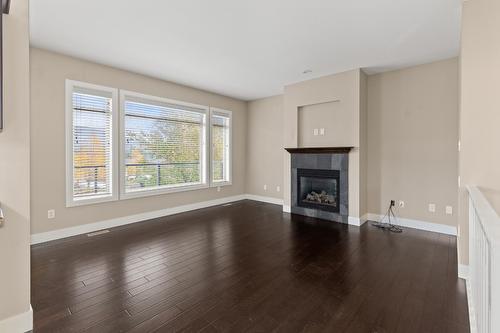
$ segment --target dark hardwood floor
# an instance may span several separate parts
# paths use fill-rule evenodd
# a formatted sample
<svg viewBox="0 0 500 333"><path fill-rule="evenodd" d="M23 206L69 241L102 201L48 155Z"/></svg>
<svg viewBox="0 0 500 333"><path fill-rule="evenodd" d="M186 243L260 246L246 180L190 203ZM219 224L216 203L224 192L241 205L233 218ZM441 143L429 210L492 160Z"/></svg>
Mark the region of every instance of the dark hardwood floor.
<svg viewBox="0 0 500 333"><path fill-rule="evenodd" d="M464 282L457 278L456 238L450 236L408 229L401 234L391 234L366 224L360 228L281 213L281 206L249 201L241 201L233 204L205 209L113 229L109 233L93 237L79 236L32 247L32 299L35 332L175 332L416 332L468 332L468 316Z"/></svg>

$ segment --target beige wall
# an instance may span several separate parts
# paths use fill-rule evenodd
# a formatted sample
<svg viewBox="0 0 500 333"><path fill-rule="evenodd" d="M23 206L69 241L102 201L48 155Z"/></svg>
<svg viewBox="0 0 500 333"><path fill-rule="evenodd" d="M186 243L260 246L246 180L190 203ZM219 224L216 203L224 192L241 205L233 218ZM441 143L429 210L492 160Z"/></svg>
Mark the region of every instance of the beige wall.
<svg viewBox="0 0 500 333"><path fill-rule="evenodd" d="M458 131L458 59L443 61L375 75L368 77L368 209L370 213L384 214L391 199L405 201L405 208L396 207L398 216L441 224L456 225L457 221ZM444 214L446 205L453 206L453 216ZM428 210L428 203L436 203L436 212L431 214Z"/></svg>
<svg viewBox="0 0 500 333"><path fill-rule="evenodd" d="M32 122L31 135L31 190L32 230L33 234L135 214L235 195L243 194L245 185L246 133L246 102L155 79L46 51L31 48L31 118ZM233 111L233 185L222 187L220 193L213 188L118 201L70 208L66 208L65 199L65 101L65 79L70 79L129 90L152 95L221 108ZM56 219L47 220L47 209L56 209Z"/></svg>
<svg viewBox="0 0 500 333"><path fill-rule="evenodd" d="M247 193L276 197L272 191L267 193L262 190L262 179L267 174L282 175L285 184L289 178L288 165L280 170L276 167L276 160L263 159L256 167L251 162L257 155L270 156L272 152L280 153L281 145L265 146L276 139L277 131L282 130L286 142L284 146L300 145L301 140L312 146L351 144L358 147L359 165L359 180L357 188L359 192L359 216L369 213L384 214L390 199L405 201L405 208L396 207L398 216L406 218L456 226L457 220L457 199L458 81L458 59L450 59L443 61L375 75L367 76L360 70L358 79L355 71L344 73L337 80L342 79L338 87L332 86L331 77L323 78L285 88L285 95L256 101L249 103L248 143L249 159L247 182ZM332 109L336 115L344 111L342 122L359 121L359 131L353 127L340 139L334 136L335 131L329 131L325 120L332 116ZM327 129L324 137L313 137L312 130L319 126ZM359 115L346 119L346 111L359 107ZM432 214L428 210L428 203L436 203L436 212ZM445 215L445 208L448 204L453 207L453 215ZM285 125L281 128L278 118L282 114ZM276 130L271 131L260 128L263 124ZM359 94L353 93L357 81L359 85ZM298 94L303 100L289 101ZM285 186L283 194L284 198L290 190ZM289 103L287 111L280 103ZM313 98L318 89L320 94ZM302 107L309 102L312 106Z"/></svg>
<svg viewBox="0 0 500 333"><path fill-rule="evenodd" d="M360 121L360 82L361 70L357 69L337 74L323 77L285 86L284 101L284 146L293 148L299 146L299 109L325 103L329 103L336 106L334 110L337 115L342 115L341 122L345 123L349 130L345 132L349 137L341 138L333 131L325 131L325 136L318 140L318 146L334 146L340 144L355 147L349 155L349 217L361 217L359 203L360 188L359 165L360 137L359 127ZM283 169L284 181L283 185L284 204L290 207L290 154L285 151ZM310 124L321 122L321 113L309 112L309 116L316 119L308 120ZM310 128L306 130L310 132Z"/></svg>
<svg viewBox="0 0 500 333"><path fill-rule="evenodd" d="M468 217L467 196L465 186L470 185L475 185L481 188L498 213L500 213L500 133L499 129L500 119L500 41L499 37L500 25L500 2L496 0L470 0L463 3L461 59L461 96L460 129L461 150L459 164L461 181L460 198L460 228L459 247L460 261L465 265L468 261Z"/></svg>
<svg viewBox="0 0 500 333"><path fill-rule="evenodd" d="M0 229L0 331L6 331L1 320L30 311L30 251L29 246L30 224L30 211L29 198L30 194L29 179L30 175L29 150L29 115L29 47L28 4L27 0L12 1L10 15L4 15L3 35L4 41L3 59L4 63L4 130L0 134L0 202L6 218L6 223Z"/></svg>
<svg viewBox="0 0 500 333"><path fill-rule="evenodd" d="M351 120L352 116L348 109L347 111L340 100L298 107L298 143L298 147L349 146L353 140L355 130L354 125ZM324 136L319 130L324 129Z"/></svg>
<svg viewBox="0 0 500 333"><path fill-rule="evenodd" d="M282 199L283 179L283 96L279 95L254 101L248 103L247 132L247 159L246 192L250 194ZM264 185L267 185L267 190L264 190ZM281 188L277 192L277 186Z"/></svg>

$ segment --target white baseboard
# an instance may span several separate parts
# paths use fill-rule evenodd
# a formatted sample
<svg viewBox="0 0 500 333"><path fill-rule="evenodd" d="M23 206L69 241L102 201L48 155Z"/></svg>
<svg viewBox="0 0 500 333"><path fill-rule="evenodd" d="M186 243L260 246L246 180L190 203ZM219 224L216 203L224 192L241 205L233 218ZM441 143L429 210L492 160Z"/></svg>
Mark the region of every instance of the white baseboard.
<svg viewBox="0 0 500 333"><path fill-rule="evenodd" d="M367 219L367 215L363 215L361 218L357 217L348 216L348 223L349 225L358 226L360 227L361 226L365 223L366 223Z"/></svg>
<svg viewBox="0 0 500 333"><path fill-rule="evenodd" d="M1 320L0 321L0 332L19 333L24 333L33 330L33 310L30 304L30 309L23 313Z"/></svg>
<svg viewBox="0 0 500 333"><path fill-rule="evenodd" d="M468 265L458 264L458 277L462 279L467 280L469 276L469 267Z"/></svg>
<svg viewBox="0 0 500 333"><path fill-rule="evenodd" d="M255 195L251 194L247 194L245 195L246 199L251 200L269 203L279 205L283 205L283 199L281 199L270 197Z"/></svg>
<svg viewBox="0 0 500 333"><path fill-rule="evenodd" d="M368 214L366 214L361 217L355 217L349 216L348 219L348 224L350 225L357 226L361 226L368 221Z"/></svg>
<svg viewBox="0 0 500 333"><path fill-rule="evenodd" d="M457 236L457 228L453 226L446 225L428 222L419 220L403 218L398 217L394 223L403 227L413 228L416 229L428 231L450 235ZM368 220L373 221L380 222L383 216L384 215L370 213L366 215Z"/></svg>
<svg viewBox="0 0 500 333"><path fill-rule="evenodd" d="M129 224L180 213L200 209L224 204L246 199L247 195L238 195L207 201L174 207L148 212L121 217L83 225L72 227L41 233L31 235L31 244L37 244L78 235Z"/></svg>
<svg viewBox="0 0 500 333"><path fill-rule="evenodd" d="M209 207L220 205L246 199L270 203L283 206L283 212L291 213L291 207L288 205L283 205L283 200L275 198L248 194L242 194L213 200L190 204L127 216L102 221L98 222L41 233L31 235L31 244L37 244L78 235L89 233L101 230L143 221ZM451 226L444 225L409 219L398 218L397 223L402 226L452 235L456 235L456 228ZM348 224L356 226L361 226L368 220L379 221L383 216L376 214L365 214L361 218L348 216Z"/></svg>

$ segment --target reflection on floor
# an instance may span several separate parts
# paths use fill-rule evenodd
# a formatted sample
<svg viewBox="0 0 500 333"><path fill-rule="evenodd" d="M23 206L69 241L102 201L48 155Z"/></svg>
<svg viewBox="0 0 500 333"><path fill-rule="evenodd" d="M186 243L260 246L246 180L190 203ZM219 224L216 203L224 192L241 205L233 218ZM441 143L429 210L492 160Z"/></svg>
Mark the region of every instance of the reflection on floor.
<svg viewBox="0 0 500 333"><path fill-rule="evenodd" d="M464 282L457 278L456 238L450 236L408 229L401 234L390 234L366 224L361 228L282 213L281 206L249 201L241 201L228 206L214 207L113 229L109 233L92 237L79 236L32 247L32 299L35 332L77 331L104 332L145 332L154 331L219 332L266 331L287 332L468 332L468 318Z"/></svg>

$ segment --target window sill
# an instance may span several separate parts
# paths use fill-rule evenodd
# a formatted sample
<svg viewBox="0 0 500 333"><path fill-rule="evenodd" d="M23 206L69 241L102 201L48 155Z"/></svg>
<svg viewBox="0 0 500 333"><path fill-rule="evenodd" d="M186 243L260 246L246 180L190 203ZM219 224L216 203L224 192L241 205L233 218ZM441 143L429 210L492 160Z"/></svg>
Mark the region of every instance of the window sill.
<svg viewBox="0 0 500 333"><path fill-rule="evenodd" d="M232 185L232 182L230 181L219 181L215 182L212 182L210 186L210 187L214 188L219 187L228 186Z"/></svg>
<svg viewBox="0 0 500 333"><path fill-rule="evenodd" d="M153 196L165 194L175 193L189 191L204 189L209 188L208 184L192 184L194 185L189 185L172 187L158 188L139 190L127 192L122 192L119 199L123 200L137 198Z"/></svg>
<svg viewBox="0 0 500 333"><path fill-rule="evenodd" d="M83 199L70 199L66 202L66 206L67 208L74 207L90 205L115 201L119 200L117 195L103 195L101 196L95 196Z"/></svg>

